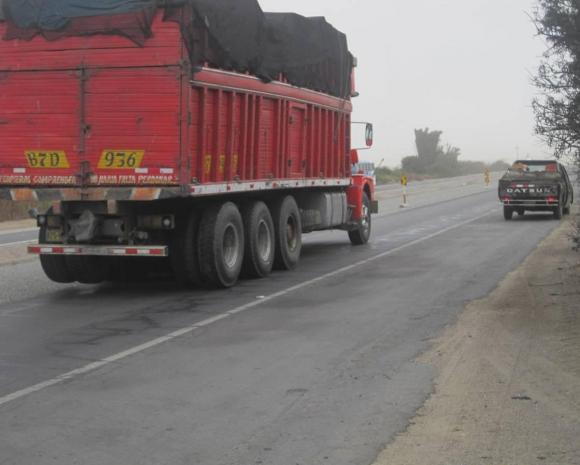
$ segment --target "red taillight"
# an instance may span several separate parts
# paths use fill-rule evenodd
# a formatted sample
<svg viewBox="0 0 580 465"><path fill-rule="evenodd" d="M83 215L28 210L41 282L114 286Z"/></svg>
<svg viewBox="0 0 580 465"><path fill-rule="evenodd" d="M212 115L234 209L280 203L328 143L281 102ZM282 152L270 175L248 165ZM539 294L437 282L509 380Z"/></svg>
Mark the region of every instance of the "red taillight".
<svg viewBox="0 0 580 465"><path fill-rule="evenodd" d="M548 203L556 203L558 202L558 198L553 196L548 196L547 199L546 199Z"/></svg>

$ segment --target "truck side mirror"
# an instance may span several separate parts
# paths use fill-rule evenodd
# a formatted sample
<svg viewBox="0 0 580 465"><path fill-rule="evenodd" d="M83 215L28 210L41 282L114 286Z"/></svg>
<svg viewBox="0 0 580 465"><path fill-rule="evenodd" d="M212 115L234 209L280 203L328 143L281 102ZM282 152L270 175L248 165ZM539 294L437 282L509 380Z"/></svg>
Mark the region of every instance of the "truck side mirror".
<svg viewBox="0 0 580 465"><path fill-rule="evenodd" d="M372 124L367 122L365 132L365 139L367 147L372 147L374 140L374 129Z"/></svg>

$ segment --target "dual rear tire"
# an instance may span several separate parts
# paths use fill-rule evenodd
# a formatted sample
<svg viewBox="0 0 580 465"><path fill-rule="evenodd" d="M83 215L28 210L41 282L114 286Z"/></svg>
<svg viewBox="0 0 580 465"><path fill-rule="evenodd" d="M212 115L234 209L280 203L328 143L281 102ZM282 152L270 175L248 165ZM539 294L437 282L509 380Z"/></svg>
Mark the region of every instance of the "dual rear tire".
<svg viewBox="0 0 580 465"><path fill-rule="evenodd" d="M293 197L286 197L272 206L272 211L264 202L256 201L245 204L240 212L236 204L229 202L206 208L203 213L193 211L179 219L171 250L171 259L173 271L178 282L187 285L226 288L234 287L240 276L251 278L263 278L269 275L274 267L281 269L294 269L298 263L302 246L300 213Z"/></svg>

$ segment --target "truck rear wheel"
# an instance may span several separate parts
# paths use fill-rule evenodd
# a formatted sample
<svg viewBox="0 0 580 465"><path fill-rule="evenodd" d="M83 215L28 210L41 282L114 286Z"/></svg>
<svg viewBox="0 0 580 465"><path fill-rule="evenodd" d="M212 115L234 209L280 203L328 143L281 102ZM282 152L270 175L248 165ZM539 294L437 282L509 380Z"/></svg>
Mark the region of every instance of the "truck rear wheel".
<svg viewBox="0 0 580 465"><path fill-rule="evenodd" d="M363 193L363 217L357 229L348 232L349 238L353 245L362 245L367 244L370 238L372 226L371 205L370 199L366 193Z"/></svg>
<svg viewBox="0 0 580 465"><path fill-rule="evenodd" d="M287 196L277 202L272 210L275 229L275 242L276 246L274 268L281 270L292 270L296 268L299 262L302 248L302 225L300 213L295 199L291 196Z"/></svg>
<svg viewBox="0 0 580 465"><path fill-rule="evenodd" d="M107 280L109 273L109 267L105 257L87 256L66 256L66 262L67 266L75 280L82 284L99 284Z"/></svg>
<svg viewBox="0 0 580 465"><path fill-rule="evenodd" d="M554 218L557 220L561 220L563 216L563 208L561 203L560 202L558 206L554 208Z"/></svg>
<svg viewBox="0 0 580 465"><path fill-rule="evenodd" d="M176 280L180 285L189 285L200 286L202 283L199 257L198 252L199 231L200 223L200 214L196 211L192 211L187 214L178 217L175 231L170 250L170 257L172 269Z"/></svg>
<svg viewBox="0 0 580 465"><path fill-rule="evenodd" d="M273 267L275 255L275 238L274 225L270 211L265 203L259 201L248 204L243 211L243 217L245 229L245 253L243 269L243 276L251 278L263 278L267 276L271 273Z"/></svg>
<svg viewBox="0 0 580 465"><path fill-rule="evenodd" d="M59 255L40 255L40 260L41 266L46 276L52 281L57 283L66 284L73 283L75 280L67 265L65 256ZM46 239L46 226L39 229L39 244L45 243Z"/></svg>
<svg viewBox="0 0 580 465"><path fill-rule="evenodd" d="M244 259L244 229L242 217L235 203L228 202L216 208L207 208L203 215L200 225L198 251L202 278L214 287L227 288L234 286L239 279Z"/></svg>
<svg viewBox="0 0 580 465"><path fill-rule="evenodd" d="M505 206L504 205L503 210L504 219L507 221L511 220L513 216L514 211L512 207Z"/></svg>

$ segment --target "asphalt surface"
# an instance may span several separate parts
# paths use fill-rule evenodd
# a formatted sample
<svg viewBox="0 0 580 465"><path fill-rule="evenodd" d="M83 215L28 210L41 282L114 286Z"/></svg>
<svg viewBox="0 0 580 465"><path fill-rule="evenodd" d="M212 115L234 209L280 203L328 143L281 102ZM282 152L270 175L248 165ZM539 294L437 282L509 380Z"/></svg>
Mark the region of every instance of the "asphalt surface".
<svg viewBox="0 0 580 465"><path fill-rule="evenodd" d="M38 240L38 231L35 227L34 229L30 229L14 231L10 231L0 232L0 247L5 246L9 246L31 242Z"/></svg>
<svg viewBox="0 0 580 465"><path fill-rule="evenodd" d="M454 190L455 200L439 192L425 193L432 205L395 212L397 196L383 198L384 213L375 218L373 242L365 247L351 247L344 231L307 235L301 265L295 273L276 273L267 280L246 281L230 291L182 291L168 281L132 285L60 286L47 282L35 261L0 268L0 464L95 464L267 464L278 465L352 464L369 465L397 432L402 431L432 390L433 372L414 361L470 301L485 296L559 224L548 215L531 215L505 223L493 189L479 189Z"/></svg>

